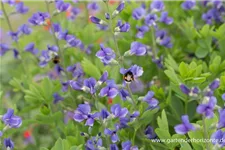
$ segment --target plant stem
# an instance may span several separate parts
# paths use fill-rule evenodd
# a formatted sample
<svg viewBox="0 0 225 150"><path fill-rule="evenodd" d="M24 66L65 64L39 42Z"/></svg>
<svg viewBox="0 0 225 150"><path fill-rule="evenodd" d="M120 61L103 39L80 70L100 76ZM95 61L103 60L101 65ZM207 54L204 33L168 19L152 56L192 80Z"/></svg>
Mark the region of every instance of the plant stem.
<svg viewBox="0 0 225 150"><path fill-rule="evenodd" d="M1 0L1 5L3 14L6 20L8 26L11 32L15 32L14 31L12 27L11 23L4 7L4 5L2 1ZM25 72L25 76L29 75L28 74L27 71L27 67L23 60L26 60L22 58L22 55L20 55L23 68ZM19 52L20 47L19 49L19 45L18 42L14 42L16 43L16 47Z"/></svg>
<svg viewBox="0 0 225 150"><path fill-rule="evenodd" d="M205 116L203 114L202 119L202 121L204 133L204 138L207 139L208 139L208 135L205 122ZM206 142L206 150L210 150L209 144Z"/></svg>
<svg viewBox="0 0 225 150"><path fill-rule="evenodd" d="M129 93L131 97L132 102L135 108L135 100L134 100L132 92L129 84L127 84L127 88Z"/></svg>
<svg viewBox="0 0 225 150"><path fill-rule="evenodd" d="M155 31L153 26L151 26L151 34L153 47L152 48L152 53L154 58L156 58L156 44L154 32Z"/></svg>
<svg viewBox="0 0 225 150"><path fill-rule="evenodd" d="M123 65L123 59L120 53L117 41L113 30L112 21L112 16L110 15L109 24L110 31L112 35L114 43L116 47L117 54L119 57L119 61L121 61ZM110 8L109 10L108 2L104 2L106 3L107 10L109 14L110 14Z"/></svg>

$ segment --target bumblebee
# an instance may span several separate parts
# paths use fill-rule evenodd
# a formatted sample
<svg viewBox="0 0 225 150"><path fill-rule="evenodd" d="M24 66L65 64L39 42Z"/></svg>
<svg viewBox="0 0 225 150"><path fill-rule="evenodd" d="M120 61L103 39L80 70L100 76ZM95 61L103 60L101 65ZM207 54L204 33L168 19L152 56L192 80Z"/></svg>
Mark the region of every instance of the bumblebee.
<svg viewBox="0 0 225 150"><path fill-rule="evenodd" d="M57 55L53 57L52 60L53 63L56 64L60 63L60 57Z"/></svg>
<svg viewBox="0 0 225 150"><path fill-rule="evenodd" d="M134 81L134 77L132 72L131 71L127 71L129 72L125 73L124 78L125 81L129 83L133 81Z"/></svg>

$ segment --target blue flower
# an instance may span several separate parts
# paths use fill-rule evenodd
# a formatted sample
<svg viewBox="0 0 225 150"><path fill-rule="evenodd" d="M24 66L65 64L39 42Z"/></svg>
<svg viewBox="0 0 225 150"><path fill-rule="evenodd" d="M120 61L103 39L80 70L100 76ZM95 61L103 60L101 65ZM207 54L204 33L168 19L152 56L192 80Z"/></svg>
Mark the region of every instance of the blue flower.
<svg viewBox="0 0 225 150"><path fill-rule="evenodd" d="M188 115L184 115L180 118L182 119L182 124L176 125L174 128L177 134L185 134L189 132L190 131L196 130L195 129L195 127L189 122L189 118Z"/></svg>
<svg viewBox="0 0 225 150"><path fill-rule="evenodd" d="M144 133L148 139L155 139L157 136L154 131L154 130L151 126L147 126L147 128L146 128Z"/></svg>
<svg viewBox="0 0 225 150"><path fill-rule="evenodd" d="M79 8L74 7L70 9L70 14L66 17L70 20L74 20L78 15L81 11Z"/></svg>
<svg viewBox="0 0 225 150"><path fill-rule="evenodd" d="M1 43L0 44L0 56L3 56L6 52L10 50L10 48L7 44Z"/></svg>
<svg viewBox="0 0 225 150"><path fill-rule="evenodd" d="M115 104L111 106L111 111L115 118L122 118L126 117L126 116L128 113L128 109L126 108L120 108L122 107L118 104Z"/></svg>
<svg viewBox="0 0 225 150"><path fill-rule="evenodd" d="M167 32L164 30L157 30L155 34L156 38L157 38L156 41L160 45L164 46L168 48L172 48L173 44L172 46L171 40L169 36L167 36Z"/></svg>
<svg viewBox="0 0 225 150"><path fill-rule="evenodd" d="M36 26L37 25L44 25L45 24L45 20L50 17L49 13L37 12L38 13L34 13L28 20L30 24L31 22L31 24Z"/></svg>
<svg viewBox="0 0 225 150"><path fill-rule="evenodd" d="M8 150L13 150L14 148L14 143L10 138L6 138L5 140L4 138L4 144L7 150L10 149Z"/></svg>
<svg viewBox="0 0 225 150"><path fill-rule="evenodd" d="M138 78L138 77L142 76L143 72L143 68L139 66L135 65L131 66L130 68L126 69L122 68L120 69L120 73L124 75L128 73L129 72L131 72L133 74L134 78Z"/></svg>
<svg viewBox="0 0 225 150"><path fill-rule="evenodd" d="M100 44L101 49L96 53L96 56L105 64L103 65L108 65L116 56L114 52L111 48L105 48L103 44Z"/></svg>
<svg viewBox="0 0 225 150"><path fill-rule="evenodd" d="M195 0L187 0L181 4L181 7L185 10L189 10L193 8L196 4Z"/></svg>
<svg viewBox="0 0 225 150"><path fill-rule="evenodd" d="M222 98L225 102L225 92L222 96Z"/></svg>
<svg viewBox="0 0 225 150"><path fill-rule="evenodd" d="M68 46L71 47L79 47L80 45L81 43L82 45L81 41L74 36L72 35L66 35L65 39L67 43Z"/></svg>
<svg viewBox="0 0 225 150"><path fill-rule="evenodd" d="M59 93L54 93L53 96L54 99L53 102L55 104L59 102L64 100L65 99L58 94Z"/></svg>
<svg viewBox="0 0 225 150"><path fill-rule="evenodd" d="M67 82L61 82L62 88L62 92L67 92L70 84L69 85L69 81L65 81Z"/></svg>
<svg viewBox="0 0 225 150"><path fill-rule="evenodd" d="M15 59L18 59L19 55L19 51L18 50L14 48L13 50L13 54Z"/></svg>
<svg viewBox="0 0 225 150"><path fill-rule="evenodd" d="M75 78L79 78L84 76L84 73L82 68L80 64L81 63L77 63L71 66L67 67L67 71L72 73L73 77Z"/></svg>
<svg viewBox="0 0 225 150"><path fill-rule="evenodd" d="M112 14L112 18L116 17L124 8L125 6L125 1L122 1L118 6L116 9L117 10L114 10Z"/></svg>
<svg viewBox="0 0 225 150"><path fill-rule="evenodd" d="M222 130L218 130L212 134L210 139L212 140L212 144L215 145L219 145L220 149L221 148L225 146L225 140L224 142L225 136L225 132L222 131Z"/></svg>
<svg viewBox="0 0 225 150"><path fill-rule="evenodd" d="M109 72L105 71L100 78L98 82L102 83L101 84L107 81L108 77L108 73Z"/></svg>
<svg viewBox="0 0 225 150"><path fill-rule="evenodd" d="M225 127L225 109L221 109L220 111L219 109L219 119L217 127L218 129L223 128Z"/></svg>
<svg viewBox="0 0 225 150"><path fill-rule="evenodd" d="M116 32L128 32L130 29L130 25L131 24L127 23L122 24L120 22L114 30Z"/></svg>
<svg viewBox="0 0 225 150"><path fill-rule="evenodd" d="M29 35L32 31L32 29L26 24L24 24L19 27L19 31L23 33L24 34Z"/></svg>
<svg viewBox="0 0 225 150"><path fill-rule="evenodd" d="M202 114L206 116L208 118L212 118L214 115L213 111L217 102L217 99L216 98L212 96L213 97L206 97L207 100L208 101L204 103L199 105L200 106L198 106L196 111L200 114Z"/></svg>
<svg viewBox="0 0 225 150"><path fill-rule="evenodd" d="M136 26L136 28L138 31L138 33L136 35L137 38L143 38L145 33L149 31L149 27L145 25L144 25L140 27Z"/></svg>
<svg viewBox="0 0 225 150"><path fill-rule="evenodd" d="M92 78L86 79L84 81L84 88L83 86L84 90L85 91L91 92L89 93L91 94L95 94L96 90L95 88L96 82L96 80L95 79L91 77Z"/></svg>
<svg viewBox="0 0 225 150"><path fill-rule="evenodd" d="M107 119L110 114L106 109L102 109L100 113L100 115L102 119L103 120Z"/></svg>
<svg viewBox="0 0 225 150"><path fill-rule="evenodd" d="M29 43L24 49L24 50L29 52L35 55L39 53L37 52L39 52L37 48L35 48L35 44L32 42L33 43Z"/></svg>
<svg viewBox="0 0 225 150"><path fill-rule="evenodd" d="M154 62L157 66L158 67L162 69L164 67L163 62L163 56L159 56L161 57L152 57L152 62Z"/></svg>
<svg viewBox="0 0 225 150"><path fill-rule="evenodd" d="M147 50L147 46L139 42L136 41L131 43L130 52L131 55L142 56L146 54Z"/></svg>
<svg viewBox="0 0 225 150"><path fill-rule="evenodd" d="M208 10L205 14L204 12L202 15L202 20L203 20L208 24L212 24L213 18L214 18L213 9Z"/></svg>
<svg viewBox="0 0 225 150"><path fill-rule="evenodd" d="M70 4L71 3L66 3L60 0L61 1L58 1L55 3L57 11L59 12L63 12L67 10L69 8Z"/></svg>
<svg viewBox="0 0 225 150"><path fill-rule="evenodd" d="M12 109L8 109L6 114L3 115L2 120L3 121L5 125L7 125L12 128L19 128L21 126L22 122L22 121L21 117L17 116L14 115L14 110Z"/></svg>
<svg viewBox="0 0 225 150"><path fill-rule="evenodd" d="M110 150L119 150L118 146L115 144L110 144Z"/></svg>
<svg viewBox="0 0 225 150"><path fill-rule="evenodd" d="M108 21L110 18L110 17L109 13L105 13L105 17Z"/></svg>
<svg viewBox="0 0 225 150"><path fill-rule="evenodd" d="M163 12L162 11L161 16L159 21L164 23L168 25L172 24L173 22L173 18L168 17L168 12Z"/></svg>
<svg viewBox="0 0 225 150"><path fill-rule="evenodd" d="M114 82L108 81L107 84L107 86L101 89L100 92L100 96L102 97L106 96L110 98L114 98L118 93L118 88L116 84Z"/></svg>
<svg viewBox="0 0 225 150"><path fill-rule="evenodd" d="M149 108L152 109L156 108L157 107L159 102L157 102L159 101L152 96L154 96L154 92L150 91L149 91L145 97L142 99L149 104Z"/></svg>
<svg viewBox="0 0 225 150"><path fill-rule="evenodd" d="M189 95L189 94L191 91L186 85L182 84L180 84L180 88L181 90L184 94Z"/></svg>
<svg viewBox="0 0 225 150"><path fill-rule="evenodd" d="M23 5L25 4L22 2L18 2L20 3L16 3L15 8L16 8L16 12L19 13L24 14L28 12L29 10L29 8Z"/></svg>
<svg viewBox="0 0 225 150"><path fill-rule="evenodd" d="M3 3L7 3L11 6L14 6L16 4L16 0L2 0Z"/></svg>
<svg viewBox="0 0 225 150"><path fill-rule="evenodd" d="M122 150L138 150L138 147L136 146L132 146L132 143L129 141L125 141L127 142L123 142L122 145Z"/></svg>
<svg viewBox="0 0 225 150"><path fill-rule="evenodd" d="M78 80L76 81L72 81L74 80L69 81L69 83L72 89L73 88L75 90L83 90L83 83L82 79L78 78Z"/></svg>
<svg viewBox="0 0 225 150"><path fill-rule="evenodd" d="M148 14L145 18L145 24L149 26L156 26L157 16L156 14Z"/></svg>
<svg viewBox="0 0 225 150"><path fill-rule="evenodd" d="M209 86L209 87L210 90L214 90L218 88L220 85L220 80L219 79L215 79Z"/></svg>
<svg viewBox="0 0 225 150"><path fill-rule="evenodd" d="M88 2L87 8L88 10L94 12L99 10L100 9L99 5L95 2L90 2L89 4Z"/></svg>
<svg viewBox="0 0 225 150"><path fill-rule="evenodd" d="M107 23L103 20L100 19L94 16L91 16L89 17L92 23L96 24L107 25Z"/></svg>
<svg viewBox="0 0 225 150"><path fill-rule="evenodd" d="M82 122L82 121L86 120L86 121L85 125L88 126L93 126L94 122L95 119L99 118L100 114L100 113L97 112L93 114L91 114L91 108L89 104L80 104L76 110L73 119L74 117L74 120L78 122Z"/></svg>
<svg viewBox="0 0 225 150"><path fill-rule="evenodd" d="M161 11L165 8L163 1L159 0L156 0L152 1L152 2L150 7L152 11L152 12L156 12Z"/></svg>
<svg viewBox="0 0 225 150"><path fill-rule="evenodd" d="M102 146L102 139L98 137L92 137L88 140L87 141L85 145L86 150L99 150L99 148L97 148Z"/></svg>
<svg viewBox="0 0 225 150"><path fill-rule="evenodd" d="M47 45L47 49L49 50L43 50L40 57L39 56L40 61L39 66L42 67L46 66L47 64L53 57L59 55L57 54L58 48L58 47L54 45L50 46L51 45Z"/></svg>
<svg viewBox="0 0 225 150"><path fill-rule="evenodd" d="M8 34L11 38L13 41L17 42L19 38L19 31L14 32L10 31L9 30Z"/></svg>
<svg viewBox="0 0 225 150"><path fill-rule="evenodd" d="M145 11L145 7L144 9L141 5L141 7L134 9L132 13L132 17L136 20L139 20L145 17L146 9Z"/></svg>
<svg viewBox="0 0 225 150"><path fill-rule="evenodd" d="M117 132L119 129L119 127L116 123L115 128L115 130L111 130L107 128L104 130L104 134L109 135L111 137L111 141L114 143L117 143L115 142L119 141L119 136L118 138Z"/></svg>
<svg viewBox="0 0 225 150"><path fill-rule="evenodd" d="M119 92L119 94L122 100L125 100L130 99L130 96L128 91L124 89L120 89Z"/></svg>

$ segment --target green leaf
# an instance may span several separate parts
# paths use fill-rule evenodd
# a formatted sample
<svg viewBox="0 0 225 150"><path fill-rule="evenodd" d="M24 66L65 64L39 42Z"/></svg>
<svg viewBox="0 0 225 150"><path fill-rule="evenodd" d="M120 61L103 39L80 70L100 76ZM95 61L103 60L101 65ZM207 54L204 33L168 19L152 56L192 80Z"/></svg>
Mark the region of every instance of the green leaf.
<svg viewBox="0 0 225 150"><path fill-rule="evenodd" d="M209 50L203 47L198 47L196 51L195 50L195 54L198 58L202 58L206 57L209 52Z"/></svg>
<svg viewBox="0 0 225 150"><path fill-rule="evenodd" d="M179 81L176 74L173 70L166 70L164 71L165 73L172 82L176 84L179 84Z"/></svg>
<svg viewBox="0 0 225 150"><path fill-rule="evenodd" d="M49 150L49 149L42 147L41 146L40 150Z"/></svg>
<svg viewBox="0 0 225 150"><path fill-rule="evenodd" d="M182 142L180 143L181 147L180 150L192 150L191 146L187 143L186 142Z"/></svg>
<svg viewBox="0 0 225 150"><path fill-rule="evenodd" d="M90 76L95 78L98 79L101 77L101 74L99 70L92 62L85 58L84 58L82 62L81 63L82 66L85 73Z"/></svg>
<svg viewBox="0 0 225 150"><path fill-rule="evenodd" d="M51 150L69 150L69 145L67 141L67 140L59 138L56 142L55 144Z"/></svg>
<svg viewBox="0 0 225 150"><path fill-rule="evenodd" d="M161 119L160 117L157 118L157 122L160 129L169 130L168 127L168 122L167 117L165 111L166 110L163 110L161 115Z"/></svg>
<svg viewBox="0 0 225 150"><path fill-rule="evenodd" d="M182 78L183 76L183 78L187 76L189 69L188 70L188 65L183 62L181 62L179 66L179 71Z"/></svg>

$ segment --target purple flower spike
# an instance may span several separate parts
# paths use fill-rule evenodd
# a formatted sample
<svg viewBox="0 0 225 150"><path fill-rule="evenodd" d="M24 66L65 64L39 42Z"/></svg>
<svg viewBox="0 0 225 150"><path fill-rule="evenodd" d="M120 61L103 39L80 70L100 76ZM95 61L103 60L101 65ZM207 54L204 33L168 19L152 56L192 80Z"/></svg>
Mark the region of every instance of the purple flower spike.
<svg viewBox="0 0 225 150"><path fill-rule="evenodd" d="M96 80L95 79L91 77L92 78L86 79L84 81L84 91L87 91L91 93L89 94L95 94L96 90L95 91Z"/></svg>
<svg viewBox="0 0 225 150"><path fill-rule="evenodd" d="M85 125L88 126L93 126L94 122L95 119L99 118L100 114L101 113L96 112L98 113L91 114L91 108L89 104L80 104L76 110L73 119L74 117L74 120L78 122L82 122L82 121L86 120L86 121Z"/></svg>
<svg viewBox="0 0 225 150"><path fill-rule="evenodd" d="M143 72L143 68L139 66L135 65L131 66L130 68L126 69L122 68L120 69L120 73L124 75L128 73L129 72L131 72L133 74L134 78L138 78L138 77L142 76Z"/></svg>
<svg viewBox="0 0 225 150"><path fill-rule="evenodd" d="M204 114L207 118L212 118L214 115L213 111L215 106L217 102L217 99L216 98L212 96L211 98L210 96L208 103L204 104L201 104L198 106L196 111L200 114Z"/></svg>
<svg viewBox="0 0 225 150"><path fill-rule="evenodd" d="M149 26L156 26L157 16L156 14L148 14L145 19L145 24Z"/></svg>
<svg viewBox="0 0 225 150"><path fill-rule="evenodd" d="M189 95L189 94L191 91L186 85L182 84L180 84L180 88L181 90L184 94Z"/></svg>
<svg viewBox="0 0 225 150"><path fill-rule="evenodd" d="M56 8L58 12L63 12L67 10L69 8L70 4L71 3L66 3L60 0L61 1L57 1L55 5L56 5Z"/></svg>
<svg viewBox="0 0 225 150"><path fill-rule="evenodd" d="M106 65L110 64L111 61L114 60L114 59L116 56L114 52L111 48L105 48L103 44L100 44L101 49L96 53L96 55L101 61L102 63L103 61L104 65Z"/></svg>
<svg viewBox="0 0 225 150"><path fill-rule="evenodd" d="M157 136L154 131L154 129L150 126L148 126L145 130L145 132L144 132L147 138L149 139L153 139L157 137Z"/></svg>
<svg viewBox="0 0 225 150"><path fill-rule="evenodd" d="M145 25L144 25L140 27L137 26L136 28L138 31L138 33L136 35L137 38L143 38L145 33L149 31L149 27Z"/></svg>
<svg viewBox="0 0 225 150"><path fill-rule="evenodd" d="M5 140L4 138L4 144L7 150L10 149L8 150L13 150L14 148L14 143L10 138L6 138Z"/></svg>
<svg viewBox="0 0 225 150"><path fill-rule="evenodd" d="M153 2L152 0L151 7L152 12L157 12L162 11L165 7L163 1L159 0L154 0Z"/></svg>
<svg viewBox="0 0 225 150"><path fill-rule="evenodd" d="M20 2L16 4L15 9L16 7L16 12L19 13L24 14L28 12L29 10L29 8L23 5L25 4L22 2Z"/></svg>
<svg viewBox="0 0 225 150"><path fill-rule="evenodd" d="M24 47L25 51L27 51L35 55L38 54L39 50L38 52L38 49L35 48L35 44L34 43L29 43L25 48Z"/></svg>
<svg viewBox="0 0 225 150"><path fill-rule="evenodd" d="M219 79L215 79L209 86L210 89L213 90L217 89L220 85L220 80Z"/></svg>
<svg viewBox="0 0 225 150"><path fill-rule="evenodd" d="M219 121L217 127L218 129L223 128L225 127L225 109L221 109L220 111L219 109Z"/></svg>
<svg viewBox="0 0 225 150"><path fill-rule="evenodd" d="M27 24L23 24L23 25L19 27L19 31L23 33L24 34L29 35L32 31L32 30Z"/></svg>
<svg viewBox="0 0 225 150"><path fill-rule="evenodd" d="M177 134L185 134L189 132L190 131L194 131L195 129L195 127L189 122L189 118L188 115L184 115L180 118L182 119L182 124L176 125L174 128Z"/></svg>
<svg viewBox="0 0 225 150"><path fill-rule="evenodd" d="M136 146L132 146L132 143L129 141L125 141L127 142L123 142L122 145L122 150L138 150L138 147Z"/></svg>
<svg viewBox="0 0 225 150"><path fill-rule="evenodd" d="M211 9L206 12L207 13L202 14L202 21L203 19L206 23L211 25L214 17L212 9Z"/></svg>
<svg viewBox="0 0 225 150"><path fill-rule="evenodd" d="M125 24L120 25L115 28L114 31L117 32L128 32L130 29L130 24L129 23L125 23Z"/></svg>
<svg viewBox="0 0 225 150"><path fill-rule="evenodd" d="M94 16L91 16L89 17L92 23L96 24L107 25L107 23L103 20L100 19Z"/></svg>
<svg viewBox="0 0 225 150"><path fill-rule="evenodd" d="M0 56L3 56L6 52L10 50L10 48L7 44L1 43L0 44Z"/></svg>
<svg viewBox="0 0 225 150"><path fill-rule="evenodd" d="M100 94L101 97L108 96L106 97L112 98L116 97L118 93L118 88L116 84L114 82L108 81L107 84L107 86L101 89Z"/></svg>
<svg viewBox="0 0 225 150"><path fill-rule="evenodd" d="M145 17L146 12L145 8L141 7L134 9L132 13L132 17L136 20L139 20Z"/></svg>
<svg viewBox="0 0 225 150"><path fill-rule="evenodd" d="M153 109L157 107L159 102L158 101L158 100L154 98L154 92L150 91L149 91L145 97L142 99L149 104L150 109Z"/></svg>
<svg viewBox="0 0 225 150"><path fill-rule="evenodd" d="M120 108L122 107L118 104L114 104L111 108L111 111L113 115L117 118L124 118L128 113L128 109L126 108Z"/></svg>
<svg viewBox="0 0 225 150"><path fill-rule="evenodd" d="M119 150L118 146L115 144L110 144L110 150Z"/></svg>
<svg viewBox="0 0 225 150"><path fill-rule="evenodd" d="M111 130L106 128L104 131L105 136L106 135L109 135L111 138L111 140L113 143L117 143L115 142L119 141L119 136L118 138L117 132L119 129L119 127L116 123L115 128L115 130Z"/></svg>
<svg viewBox="0 0 225 150"><path fill-rule="evenodd" d="M168 12L162 12L161 15L161 17L159 21L164 23L168 25L172 24L173 22L173 18L168 17Z"/></svg>
<svg viewBox="0 0 225 150"><path fill-rule="evenodd" d="M124 8L125 6L125 1L122 1L118 6L114 12L112 14L112 18L116 17Z"/></svg>
<svg viewBox="0 0 225 150"><path fill-rule="evenodd" d="M217 130L216 132L212 134L210 139L212 140L212 144L215 145L217 145L221 148L225 146L225 140L224 142L225 136L225 132L224 132L221 130Z"/></svg>
<svg viewBox="0 0 225 150"><path fill-rule="evenodd" d="M181 7L185 10L189 10L193 8L196 4L195 0L187 0L181 4Z"/></svg>
<svg viewBox="0 0 225 150"><path fill-rule="evenodd" d="M3 115L2 120L3 121L5 125L7 125L12 128L18 128L20 127L22 123L22 119L18 116L15 116L14 114L14 110L12 109L8 109L6 114Z"/></svg>
<svg viewBox="0 0 225 150"><path fill-rule="evenodd" d="M65 99L58 94L59 93L54 93L53 96L54 99L53 102L55 104L59 102L64 100Z"/></svg>
<svg viewBox="0 0 225 150"><path fill-rule="evenodd" d="M141 43L134 41L136 42L132 42L131 44L130 53L131 55L142 56L146 54L147 50L147 46Z"/></svg>

